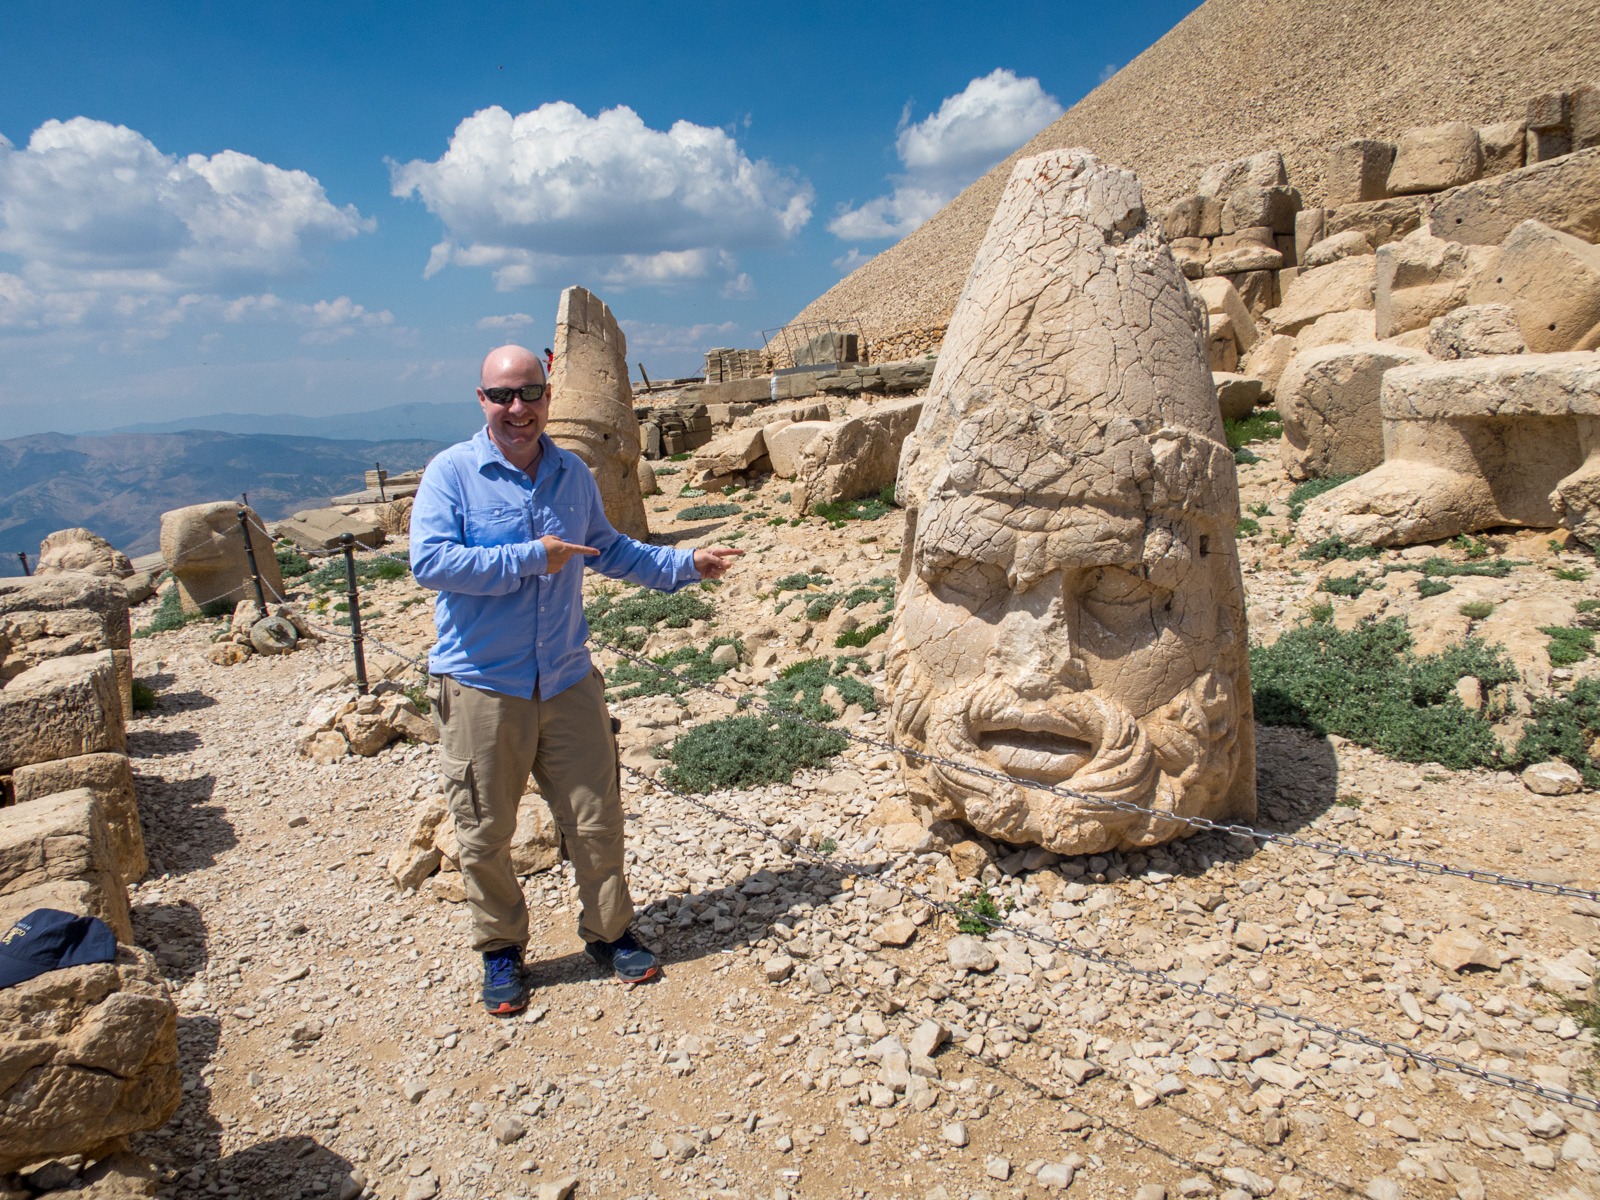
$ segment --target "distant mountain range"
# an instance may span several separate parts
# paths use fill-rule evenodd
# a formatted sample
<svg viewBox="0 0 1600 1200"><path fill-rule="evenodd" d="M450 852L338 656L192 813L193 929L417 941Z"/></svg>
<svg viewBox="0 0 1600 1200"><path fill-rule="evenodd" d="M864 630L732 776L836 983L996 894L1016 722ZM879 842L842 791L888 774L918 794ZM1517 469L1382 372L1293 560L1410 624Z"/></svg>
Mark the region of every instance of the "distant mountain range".
<svg viewBox="0 0 1600 1200"><path fill-rule="evenodd" d="M409 403L356 413L326 416L307 416L288 414L218 413L159 422L144 422L115 428L112 433L165 433L203 430L237 434L255 434L359 441L402 438L434 441L450 444L470 437L484 424L480 408L469 399L451 403Z"/></svg>
<svg viewBox="0 0 1600 1200"><path fill-rule="evenodd" d="M174 508L215 500L232 500L247 490L251 506L266 520L280 519L301 508L325 505L331 496L362 490L364 472L378 462L393 473L422 467L438 450L476 430L481 420L447 436L420 437L369 412L367 433L383 432L385 440L335 440L319 437L200 430L82 435L41 434L0 442L0 575L20 575L19 549L34 559L43 536L59 529L83 525L133 557L158 550L161 513ZM326 421L332 426L346 418L239 418L287 423ZM382 412L455 408L447 405L407 405ZM476 414L471 403L459 407Z"/></svg>

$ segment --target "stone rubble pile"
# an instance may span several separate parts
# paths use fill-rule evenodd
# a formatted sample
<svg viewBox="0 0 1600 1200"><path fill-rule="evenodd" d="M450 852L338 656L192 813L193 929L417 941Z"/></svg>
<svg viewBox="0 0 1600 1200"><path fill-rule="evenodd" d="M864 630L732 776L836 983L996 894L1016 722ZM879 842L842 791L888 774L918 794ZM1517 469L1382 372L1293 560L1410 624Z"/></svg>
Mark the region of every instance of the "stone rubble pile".
<svg viewBox="0 0 1600 1200"><path fill-rule="evenodd" d="M288 604L271 604L265 614L254 599L240 601L235 607L227 628L215 640L207 652L208 659L217 665L230 666L245 662L254 656L285 654L294 651L302 641L317 642L322 637L302 614Z"/></svg>

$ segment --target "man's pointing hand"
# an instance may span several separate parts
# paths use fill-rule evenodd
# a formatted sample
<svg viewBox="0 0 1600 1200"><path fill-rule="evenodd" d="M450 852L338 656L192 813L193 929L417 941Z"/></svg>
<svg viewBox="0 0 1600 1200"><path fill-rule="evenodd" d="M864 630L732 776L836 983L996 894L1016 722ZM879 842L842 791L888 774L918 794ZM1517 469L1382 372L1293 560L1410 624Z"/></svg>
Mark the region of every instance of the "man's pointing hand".
<svg viewBox="0 0 1600 1200"><path fill-rule="evenodd" d="M547 560L546 574L553 575L558 573L575 554L590 556L598 555L600 551L596 548L567 542L553 535L547 535L539 540L545 549Z"/></svg>
<svg viewBox="0 0 1600 1200"><path fill-rule="evenodd" d="M694 565L702 579L713 580L721 578L732 565L734 560L743 554L742 550L726 547L696 548L693 559Z"/></svg>

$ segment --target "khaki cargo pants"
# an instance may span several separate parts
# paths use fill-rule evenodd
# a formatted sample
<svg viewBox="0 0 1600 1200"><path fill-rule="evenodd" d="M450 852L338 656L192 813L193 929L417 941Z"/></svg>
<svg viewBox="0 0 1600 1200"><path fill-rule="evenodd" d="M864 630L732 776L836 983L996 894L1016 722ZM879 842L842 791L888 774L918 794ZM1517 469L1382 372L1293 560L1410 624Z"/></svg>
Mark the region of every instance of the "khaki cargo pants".
<svg viewBox="0 0 1600 1200"><path fill-rule="evenodd" d="M531 772L551 813L574 869L580 904L579 935L586 941L613 941L627 929L635 912L624 874L624 819L619 792L617 747L598 669L551 699L514 697L468 687L445 675L435 679L434 704L441 726L441 765L446 778L446 797L455 821L467 900L474 924L473 948L481 953L509 946L525 947L530 933L527 904L511 863L510 847L517 824L518 807Z"/></svg>

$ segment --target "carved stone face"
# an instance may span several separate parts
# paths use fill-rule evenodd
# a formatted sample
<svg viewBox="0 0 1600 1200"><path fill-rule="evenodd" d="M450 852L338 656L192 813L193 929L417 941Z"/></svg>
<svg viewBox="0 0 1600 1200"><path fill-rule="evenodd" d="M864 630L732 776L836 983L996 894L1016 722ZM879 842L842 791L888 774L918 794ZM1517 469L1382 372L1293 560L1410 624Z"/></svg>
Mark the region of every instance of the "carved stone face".
<svg viewBox="0 0 1600 1200"><path fill-rule="evenodd" d="M1105 330L1083 290L1067 284L1050 297L1071 348L1058 355L1013 353L952 363L938 411L917 430L927 486L906 500L915 523L886 666L897 742L935 756L1075 792L1070 798L907 756L908 790L937 818L960 820L991 837L1078 854L1156 843L1189 831L1144 814L1174 813L1224 819L1254 814L1254 735L1240 574L1232 526L1238 510L1233 458L1223 442L1198 334L1182 305L1166 304L1172 316L1108 331L1103 352L1073 329ZM1147 295L1165 292L1170 261L1140 248L1136 259L1106 239ZM1019 387L1008 387L1003 371L1020 360L1029 368ZM985 335L962 333L959 308L950 333L979 345ZM999 362L1001 372L976 377L973 362Z"/></svg>

